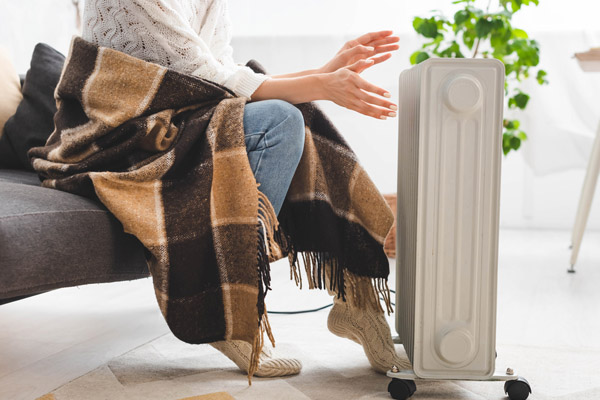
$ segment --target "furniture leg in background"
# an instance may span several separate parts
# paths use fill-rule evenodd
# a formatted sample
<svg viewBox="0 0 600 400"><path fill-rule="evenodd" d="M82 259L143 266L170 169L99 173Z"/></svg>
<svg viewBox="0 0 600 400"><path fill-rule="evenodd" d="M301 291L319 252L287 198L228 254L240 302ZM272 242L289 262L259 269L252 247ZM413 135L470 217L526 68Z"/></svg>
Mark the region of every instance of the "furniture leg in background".
<svg viewBox="0 0 600 400"><path fill-rule="evenodd" d="M598 177L600 169L600 124L599 124L593 146L582 190L572 235L571 250L572 248L569 273L575 273L574 266L576 262L581 244L582 239L589 215Z"/></svg>

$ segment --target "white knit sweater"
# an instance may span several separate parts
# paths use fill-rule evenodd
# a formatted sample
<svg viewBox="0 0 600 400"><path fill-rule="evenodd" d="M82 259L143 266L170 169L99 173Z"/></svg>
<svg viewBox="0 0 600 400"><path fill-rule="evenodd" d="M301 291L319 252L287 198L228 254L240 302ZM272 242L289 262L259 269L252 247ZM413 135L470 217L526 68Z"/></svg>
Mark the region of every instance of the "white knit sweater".
<svg viewBox="0 0 600 400"><path fill-rule="evenodd" d="M144 60L162 65L180 72L197 76L220 84L230 89L238 95L250 98L263 81L269 79L266 75L254 72L249 67L235 64L232 57L231 36L231 24L227 9L227 0L85 0L82 38L99 46L112 48Z"/></svg>

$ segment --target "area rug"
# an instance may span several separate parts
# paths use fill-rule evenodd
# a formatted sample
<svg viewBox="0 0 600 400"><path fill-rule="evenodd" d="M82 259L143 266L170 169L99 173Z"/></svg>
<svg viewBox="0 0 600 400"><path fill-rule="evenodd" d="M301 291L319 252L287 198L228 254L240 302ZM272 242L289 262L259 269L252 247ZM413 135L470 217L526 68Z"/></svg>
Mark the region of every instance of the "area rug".
<svg viewBox="0 0 600 400"><path fill-rule="evenodd" d="M189 397L179 400L236 400L232 396L225 392L221 392L217 393L212 393L204 395ZM56 400L56 396L53 394L48 394L44 396L37 399L38 400Z"/></svg>
<svg viewBox="0 0 600 400"><path fill-rule="evenodd" d="M294 327L289 318L283 325L281 317L276 323L280 324L286 340L279 343L275 351L282 356L293 355L303 361L303 369L300 375L282 378L257 378L249 388L246 377L232 362L208 345L189 345L180 341L169 333L112 360L108 363L66 384L39 400L162 400L281 399L289 400L324 399L391 399L386 389L390 379L371 370L360 346L329 334L321 323ZM528 379L533 388L532 400L600 400L600 351L581 349L553 349L503 345L498 347L497 367L509 366ZM502 382L417 381L418 390L412 399L433 400L445 399L486 400L505 399ZM315 326L309 330L305 326Z"/></svg>

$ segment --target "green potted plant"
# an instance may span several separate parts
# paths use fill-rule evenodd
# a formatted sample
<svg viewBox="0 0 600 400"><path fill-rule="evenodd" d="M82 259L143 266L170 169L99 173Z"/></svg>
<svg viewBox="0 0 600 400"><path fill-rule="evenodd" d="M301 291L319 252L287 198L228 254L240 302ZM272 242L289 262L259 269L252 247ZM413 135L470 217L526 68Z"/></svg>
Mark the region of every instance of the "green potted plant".
<svg viewBox="0 0 600 400"><path fill-rule="evenodd" d="M477 8L474 0L457 0L452 2L460 8L455 13L451 19L436 11L430 17L414 17L413 26L416 32L428 40L416 51L410 57L411 64L417 64L431 57L454 57L458 58L471 57L496 58L504 63L506 73L505 88L507 107L512 110L525 110L531 96L521 90L519 86L522 81L534 76L537 82L541 85L548 83L545 70L537 68L539 61L539 45L524 30L513 27L511 22L513 15L521 10L523 6L538 5L538 0L489 0L485 9ZM518 120L505 118L503 122L503 151L506 156L511 150L517 151L527 137ZM489 8L494 5L494 9Z"/></svg>

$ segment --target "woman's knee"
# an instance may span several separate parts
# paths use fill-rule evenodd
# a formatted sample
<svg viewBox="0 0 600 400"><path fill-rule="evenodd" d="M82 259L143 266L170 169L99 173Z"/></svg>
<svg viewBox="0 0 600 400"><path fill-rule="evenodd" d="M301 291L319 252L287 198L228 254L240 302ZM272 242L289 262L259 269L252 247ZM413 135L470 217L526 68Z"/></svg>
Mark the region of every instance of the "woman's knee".
<svg viewBox="0 0 600 400"><path fill-rule="evenodd" d="M292 104L286 101L278 99L265 100L270 102L267 106L270 114L274 119L274 126L281 126L281 140L287 142L291 150L296 150L298 160L299 159L303 151L305 136L305 122L302 112Z"/></svg>
<svg viewBox="0 0 600 400"><path fill-rule="evenodd" d="M265 101L270 103L264 104L269 108L269 112L274 116L278 116L281 121L288 120L293 124L300 125L304 126L304 119L302 114L300 110L292 104L284 100L278 99L271 99Z"/></svg>

